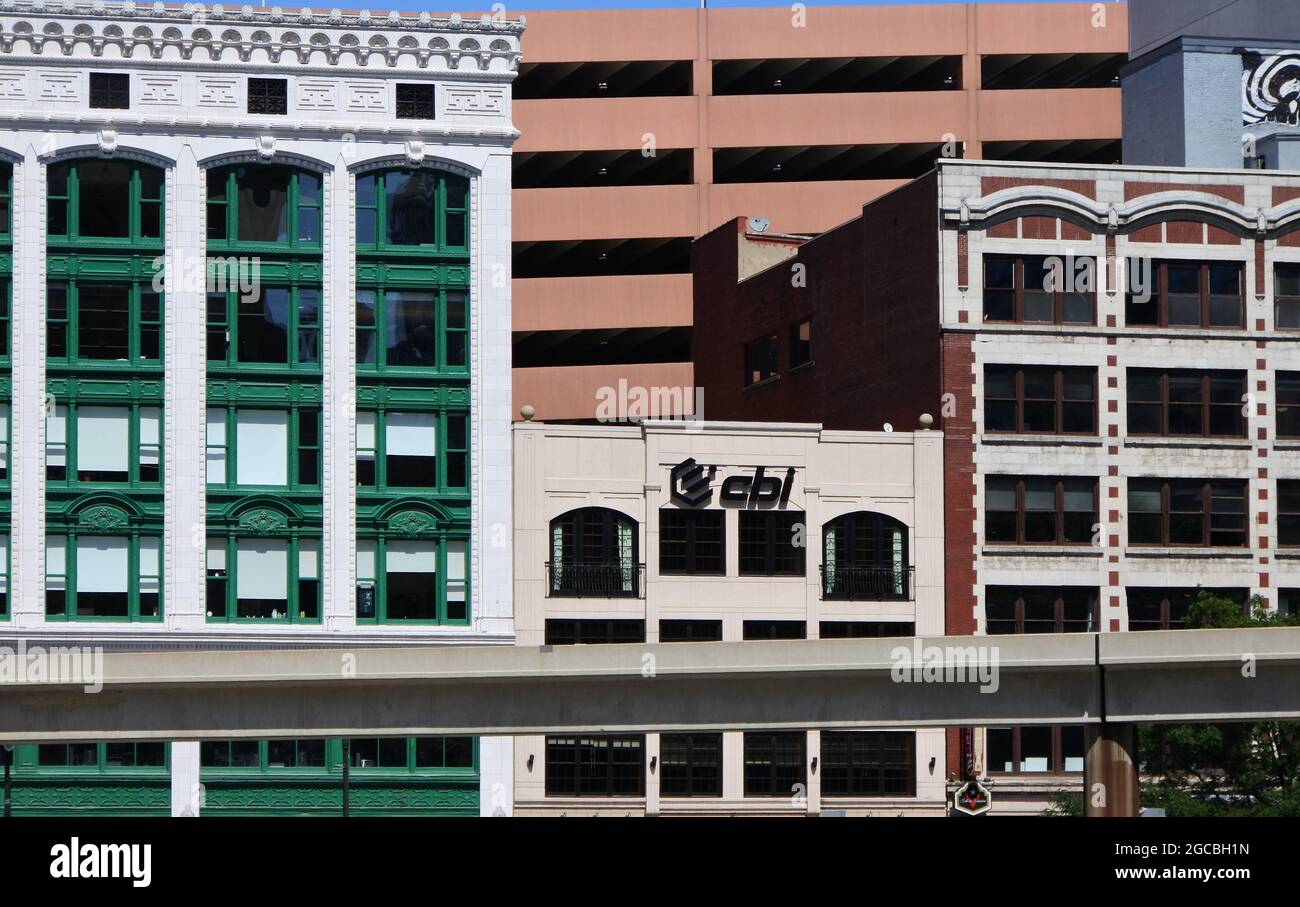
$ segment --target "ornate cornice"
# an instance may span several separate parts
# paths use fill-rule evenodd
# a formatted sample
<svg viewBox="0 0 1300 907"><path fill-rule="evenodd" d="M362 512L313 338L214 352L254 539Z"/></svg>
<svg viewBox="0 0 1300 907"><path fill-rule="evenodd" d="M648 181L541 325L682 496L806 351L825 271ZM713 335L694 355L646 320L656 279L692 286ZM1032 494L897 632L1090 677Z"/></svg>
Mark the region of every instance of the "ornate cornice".
<svg viewBox="0 0 1300 907"><path fill-rule="evenodd" d="M1181 190L1148 193L1119 204L1104 203L1067 189L1045 185L1030 185L1006 189L978 198L965 198L958 204L945 205L942 212L945 225L962 229L981 229L1012 217L1032 215L1057 216L1093 226L1097 232L1123 232L1154 221L1175 220L1214 221L1232 226L1244 233L1263 237L1293 230L1300 222L1300 199L1268 208L1252 209L1211 193Z"/></svg>
<svg viewBox="0 0 1300 907"><path fill-rule="evenodd" d="M0 0L0 50L7 55L25 49L52 64L57 58L46 55L46 44L56 45L64 56L104 57L105 48L115 46L124 60L160 60L168 58L199 62L248 63L256 57L278 63L346 65L429 68L463 71L465 60L475 71L514 71L520 61L520 37L526 21L485 14L476 19L459 16L435 17L428 13L345 14L336 9L320 14L307 7L291 10L243 5L239 9L188 3L181 6L77 0Z"/></svg>

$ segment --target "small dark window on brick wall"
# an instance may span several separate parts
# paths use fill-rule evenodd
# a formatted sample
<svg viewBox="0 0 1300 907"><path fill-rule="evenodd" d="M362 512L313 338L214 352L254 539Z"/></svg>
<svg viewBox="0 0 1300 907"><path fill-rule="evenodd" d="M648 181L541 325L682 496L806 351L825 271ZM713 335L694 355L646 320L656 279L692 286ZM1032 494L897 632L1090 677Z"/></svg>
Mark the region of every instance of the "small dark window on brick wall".
<svg viewBox="0 0 1300 907"><path fill-rule="evenodd" d="M91 73L89 82L90 94L89 107L96 109L129 109L129 75L121 74Z"/></svg>
<svg viewBox="0 0 1300 907"><path fill-rule="evenodd" d="M431 120L435 118L434 86L430 84L421 84L399 83L396 87L396 117L400 119L424 119Z"/></svg>
<svg viewBox="0 0 1300 907"><path fill-rule="evenodd" d="M267 79L249 78L248 83L247 107L248 113L259 114L287 115L287 79Z"/></svg>

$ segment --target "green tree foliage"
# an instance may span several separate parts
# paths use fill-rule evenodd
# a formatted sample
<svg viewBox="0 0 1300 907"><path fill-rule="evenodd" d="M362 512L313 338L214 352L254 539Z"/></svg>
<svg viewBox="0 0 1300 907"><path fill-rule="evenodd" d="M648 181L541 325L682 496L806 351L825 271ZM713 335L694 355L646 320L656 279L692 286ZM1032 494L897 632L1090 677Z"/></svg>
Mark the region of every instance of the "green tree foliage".
<svg viewBox="0 0 1300 907"><path fill-rule="evenodd" d="M1139 726L1139 765L1145 781L1142 788L1142 805L1164 807L1170 816L1300 816L1300 723L1268 721L1249 724L1207 725L1203 724ZM1245 608L1232 600L1201 589L1189 604L1184 622L1188 629L1259 627L1297 625L1296 617L1265 610L1259 597L1251 599ZM1267 676L1261 676L1257 682L1269 683Z"/></svg>

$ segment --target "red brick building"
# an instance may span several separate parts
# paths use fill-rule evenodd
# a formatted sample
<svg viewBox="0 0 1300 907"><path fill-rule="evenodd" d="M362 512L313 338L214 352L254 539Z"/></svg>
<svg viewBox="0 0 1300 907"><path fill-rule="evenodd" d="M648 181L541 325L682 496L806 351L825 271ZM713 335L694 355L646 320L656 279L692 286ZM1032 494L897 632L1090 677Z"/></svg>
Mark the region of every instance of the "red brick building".
<svg viewBox="0 0 1300 907"><path fill-rule="evenodd" d="M819 421L830 428L913 431L924 413L945 433L945 625L949 634L1177 628L1197 586L1292 611L1300 597L1300 226L1300 176L1272 172L945 161L933 172L865 206L862 215L810 241L756 234L745 221L734 221L699 239L693 248L695 372L709 420ZM1070 776L1081 764L1081 735L1070 729L990 729L975 746L978 766L1033 802L1044 773Z"/></svg>

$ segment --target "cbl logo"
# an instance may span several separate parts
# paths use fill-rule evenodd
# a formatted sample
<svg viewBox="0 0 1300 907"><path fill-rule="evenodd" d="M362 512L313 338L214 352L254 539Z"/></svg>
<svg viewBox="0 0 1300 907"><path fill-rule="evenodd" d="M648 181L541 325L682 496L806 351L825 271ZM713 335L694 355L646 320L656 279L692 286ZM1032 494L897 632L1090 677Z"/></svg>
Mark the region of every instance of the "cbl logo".
<svg viewBox="0 0 1300 907"><path fill-rule="evenodd" d="M782 506L787 504L792 490L795 471L793 467L787 468L784 479L766 475L764 466L758 466L753 476L730 476L723 481L720 499L724 503L739 503L753 506L776 503ZM712 482L716 474L716 467L705 467L698 464L694 458L688 458L671 469L671 498L694 508L712 499Z"/></svg>
<svg viewBox="0 0 1300 907"><path fill-rule="evenodd" d="M694 458L688 458L671 469L671 498L692 507L698 506L711 500L713 493L711 484L716 472L716 467L708 467L706 472L705 467L698 464Z"/></svg>

